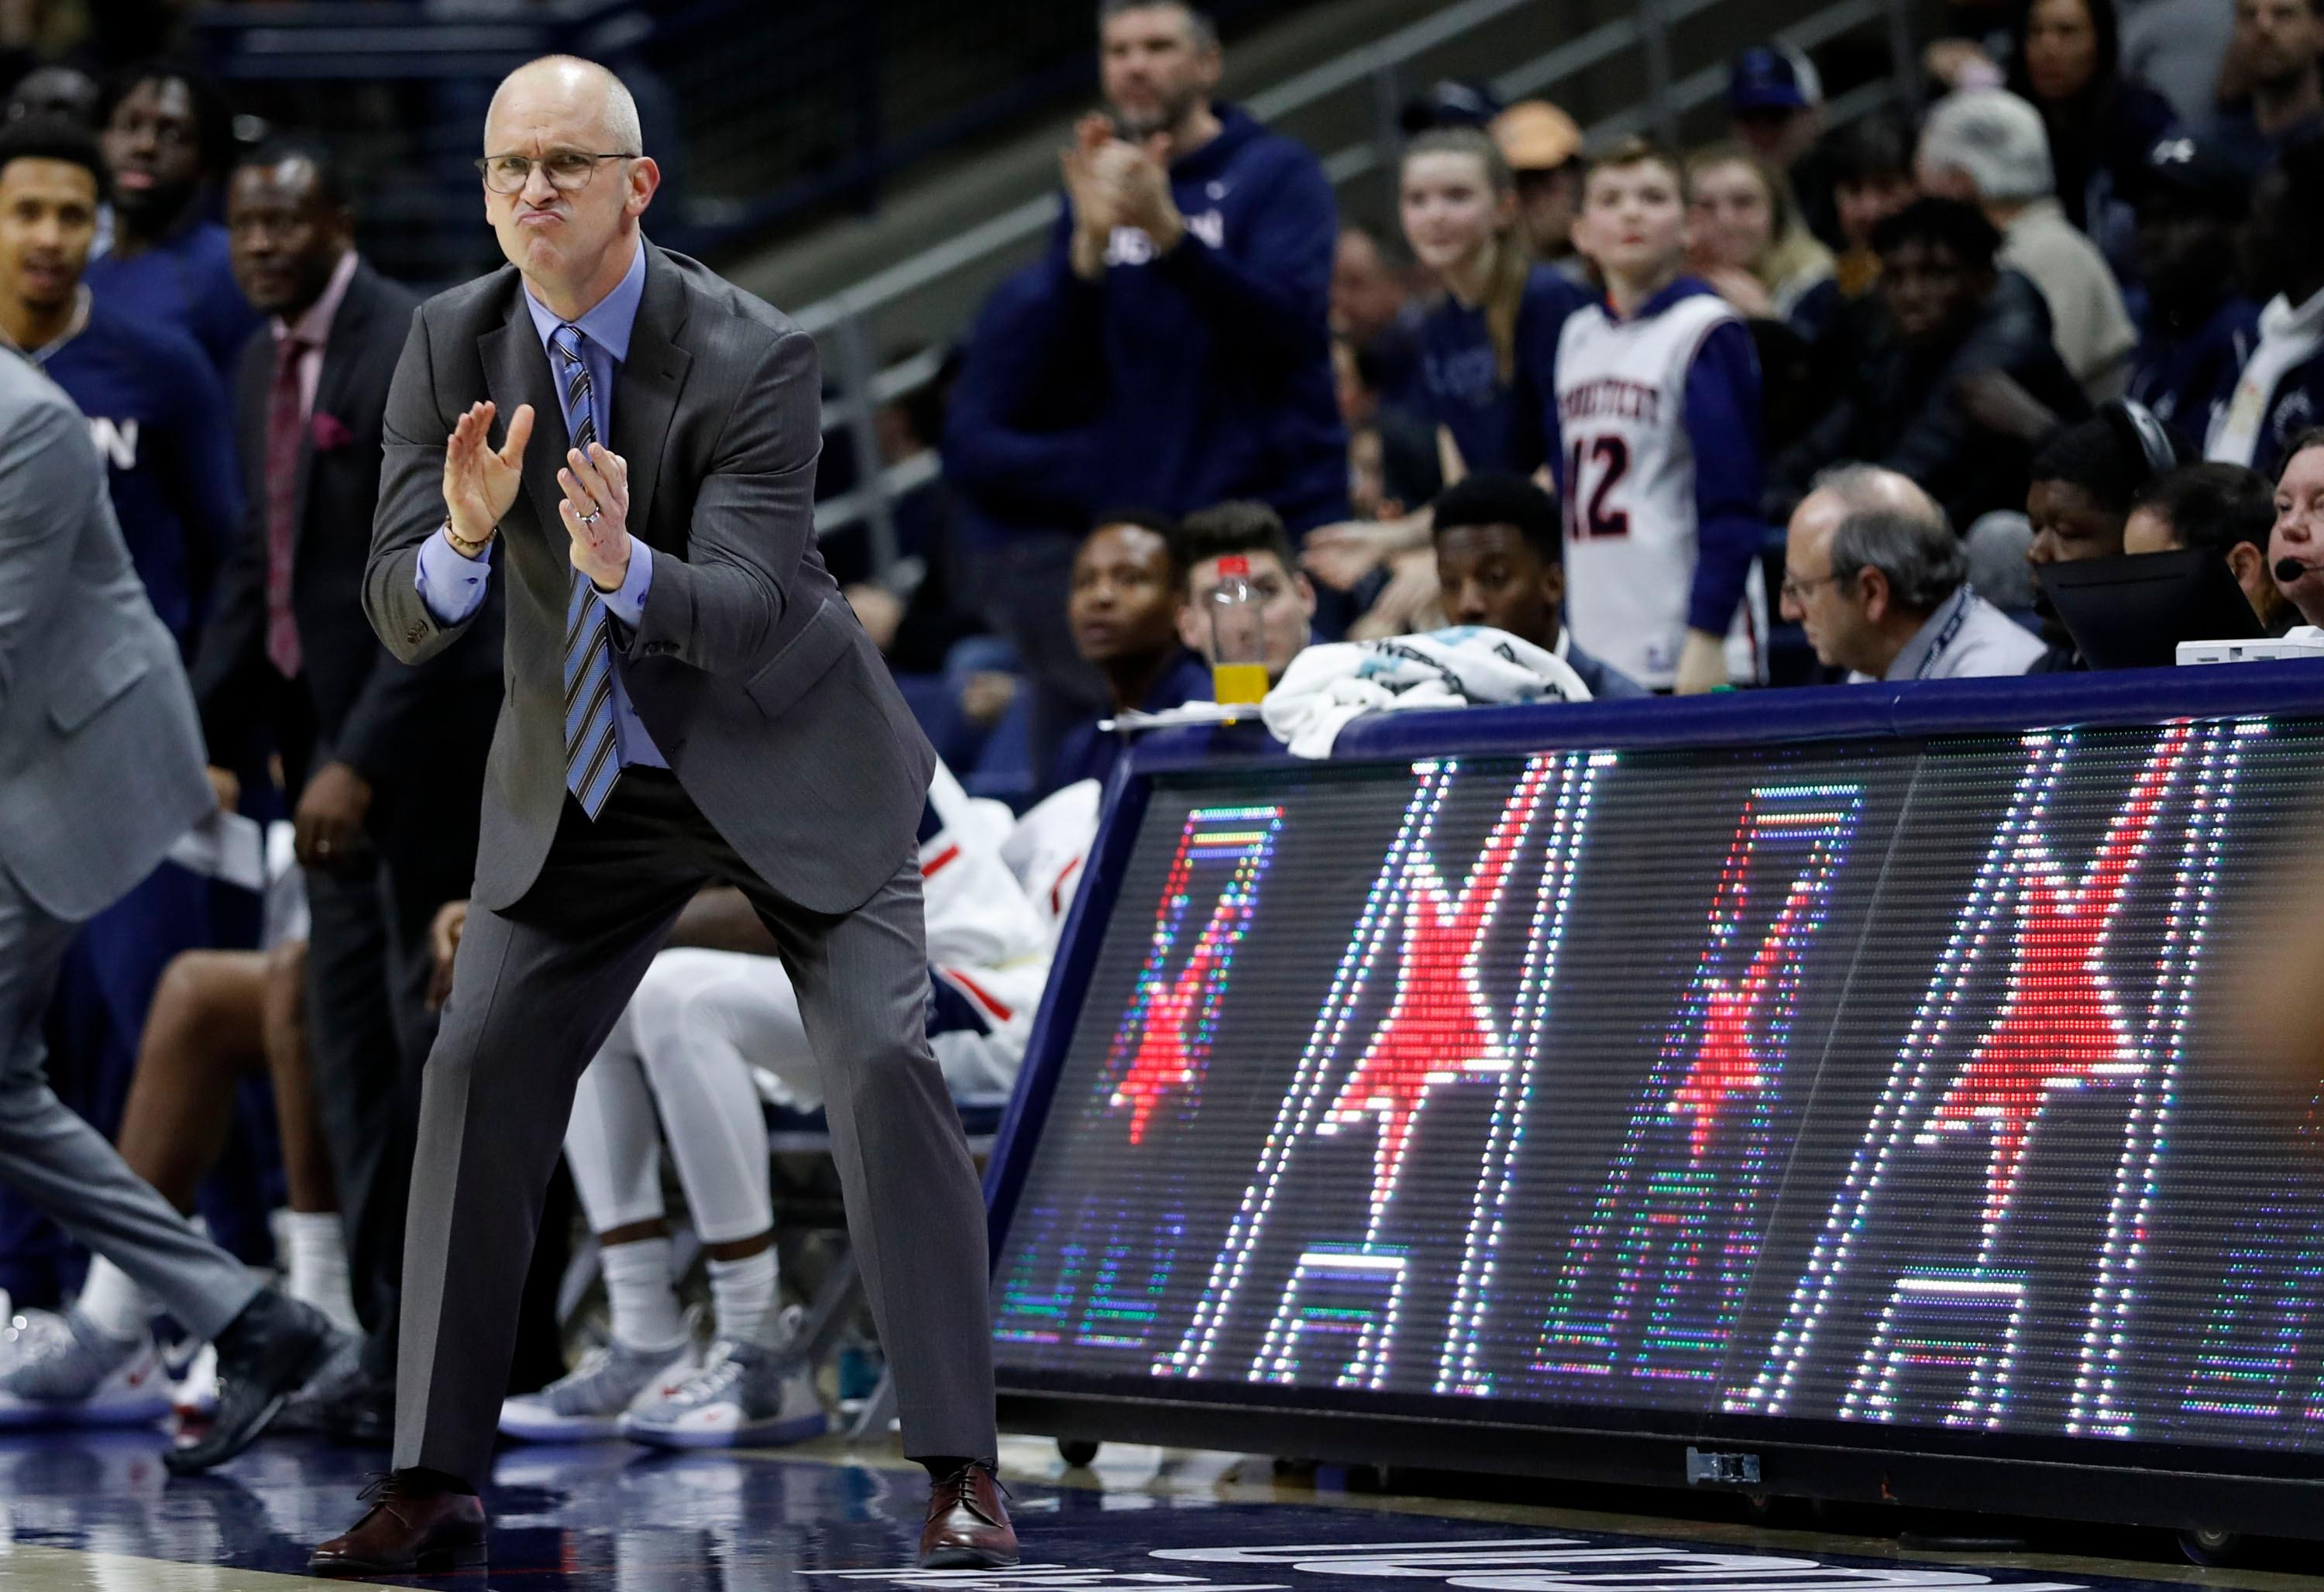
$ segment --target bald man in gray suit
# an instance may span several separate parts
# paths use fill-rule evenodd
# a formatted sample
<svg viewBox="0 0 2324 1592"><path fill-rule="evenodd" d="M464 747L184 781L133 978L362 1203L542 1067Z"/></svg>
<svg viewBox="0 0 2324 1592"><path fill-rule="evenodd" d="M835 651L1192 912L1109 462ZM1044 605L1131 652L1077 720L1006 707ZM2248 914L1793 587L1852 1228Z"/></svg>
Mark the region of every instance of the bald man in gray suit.
<svg viewBox="0 0 2324 1592"><path fill-rule="evenodd" d="M73 402L25 358L0 350L0 1178L42 1205L76 1238L115 1264L182 1323L217 1344L223 1392L217 1418L203 1442L168 1455L172 1470L200 1470L241 1450L336 1348L337 1333L318 1312L264 1289L244 1266L203 1238L54 1094L46 1079L42 1019L74 931L145 877L192 825L215 808L198 719L175 643L149 604L109 503L105 469ZM127 1375L141 1344L116 1342L77 1310L23 1346L0 1377L0 1422L67 1422L102 1388Z"/></svg>
<svg viewBox="0 0 2324 1592"><path fill-rule="evenodd" d="M925 1035L928 979L915 841L934 756L816 549L812 498L821 427L816 345L795 324L697 263L650 244L639 225L659 181L627 91L602 66L551 56L512 73L488 110L480 169L485 209L511 266L422 305L392 386L364 608L391 651L417 663L450 643L478 610L488 580L506 583L506 691L484 792L478 876L438 1039L427 1064L407 1229L394 1468L374 1508L309 1560L324 1574L439 1573L486 1561L485 1514L475 1488L487 1480L523 1276L577 1086L682 907L706 882L739 887L776 940L821 1069L835 1159L869 1301L895 1376L904 1449L932 1473L920 1560L933 1569L1014 1564L1018 1547L997 1486L984 1206L960 1123Z"/></svg>

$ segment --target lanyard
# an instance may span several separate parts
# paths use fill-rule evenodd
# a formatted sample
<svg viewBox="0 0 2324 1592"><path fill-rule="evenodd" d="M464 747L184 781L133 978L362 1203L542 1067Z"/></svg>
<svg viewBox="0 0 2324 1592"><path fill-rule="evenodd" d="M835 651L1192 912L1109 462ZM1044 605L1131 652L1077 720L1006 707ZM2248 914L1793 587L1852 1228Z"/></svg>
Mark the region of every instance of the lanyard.
<svg viewBox="0 0 2324 1592"><path fill-rule="evenodd" d="M1952 611L1930 644L1914 672L1914 679L1927 678L1965 625L1973 593L1965 584L1951 601Z"/></svg>

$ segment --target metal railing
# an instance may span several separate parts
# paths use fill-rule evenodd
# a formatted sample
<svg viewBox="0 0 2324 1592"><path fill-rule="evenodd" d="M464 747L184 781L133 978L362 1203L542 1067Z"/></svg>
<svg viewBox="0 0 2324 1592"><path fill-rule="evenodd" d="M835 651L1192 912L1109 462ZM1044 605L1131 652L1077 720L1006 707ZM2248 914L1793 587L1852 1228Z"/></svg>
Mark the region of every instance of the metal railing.
<svg viewBox="0 0 2324 1592"><path fill-rule="evenodd" d="M847 438L855 486L816 505L818 535L862 526L875 571L897 567L893 505L940 474L934 448L892 466L881 459L872 417L878 409L914 391L937 375L943 355L929 350L881 369L872 354L875 318L881 310L953 279L971 281L981 294L1001 274L1009 258L1055 224L1060 202L1054 191L1026 201L795 313L795 318L825 345L832 387L825 405L825 433ZM1372 103L1372 135L1324 154L1322 164L1336 189L1395 166L1404 138L1399 120L1408 69L1430 51L1536 4L1538 0L1463 0L1252 96L1245 106L1260 121L1274 122L1361 87ZM1648 91L1642 102L1590 123L1584 133L1593 146L1650 127L1674 145L1683 115L1714 100L1725 87L1724 60L1672 80L1672 30L1702 14L1753 4L1751 0L1640 0L1635 9L1493 77L1490 86L1505 100L1526 98L1637 50ZM1775 31L1775 36L1806 51L1876 23L1884 23L1889 71L1828 101L1826 122L1839 125L1889 103L1916 99L1919 81L1908 0L1836 0Z"/></svg>

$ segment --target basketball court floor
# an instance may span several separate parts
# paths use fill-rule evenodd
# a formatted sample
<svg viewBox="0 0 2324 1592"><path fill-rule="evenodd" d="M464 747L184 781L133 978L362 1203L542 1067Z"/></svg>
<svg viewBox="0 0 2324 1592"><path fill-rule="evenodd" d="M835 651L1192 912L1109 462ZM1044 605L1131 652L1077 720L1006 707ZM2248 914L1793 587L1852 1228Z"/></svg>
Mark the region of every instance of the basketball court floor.
<svg viewBox="0 0 2324 1592"><path fill-rule="evenodd" d="M2307 1549L2280 1544L2234 1568L2194 1568L2165 1532L1816 1514L1803 1506L1775 1525L1754 1523L1736 1500L1438 1478L1425 1497L1355 1487L1368 1474L1287 1468L1263 1457L1111 1446L1089 1468L1067 1468L1049 1443L1016 1438L1002 1455L1027 1555L1016 1571L922 1573L909 1567L927 1489L922 1471L833 1441L784 1451L653 1455L622 1445L504 1449L494 1477L492 1569L420 1585L583 1592L1841 1592L1996 1587L2019 1592L2116 1592L2165 1585L2318 1592ZM0 1587L10 1592L254 1592L299 1580L308 1549L354 1520L358 1490L381 1457L284 1440L266 1440L217 1476L172 1480L159 1461L164 1437L152 1433L17 1435L0 1442Z"/></svg>

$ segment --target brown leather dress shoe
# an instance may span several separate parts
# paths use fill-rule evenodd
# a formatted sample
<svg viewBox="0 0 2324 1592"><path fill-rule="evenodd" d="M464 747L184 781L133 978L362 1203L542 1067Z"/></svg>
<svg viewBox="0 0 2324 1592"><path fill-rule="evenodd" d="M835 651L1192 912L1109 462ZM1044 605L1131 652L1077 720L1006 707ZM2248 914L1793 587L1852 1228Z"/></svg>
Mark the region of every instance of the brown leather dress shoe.
<svg viewBox="0 0 2324 1592"><path fill-rule="evenodd" d="M932 1482L930 1501L919 1546L919 1564L922 1569L983 1569L1013 1566L1019 1562L1019 1544L1002 1500L1001 1486L990 1465L978 1460Z"/></svg>
<svg viewBox="0 0 2324 1592"><path fill-rule="evenodd" d="M374 1505L351 1531L319 1546L309 1558L309 1572L325 1576L434 1575L487 1565L486 1517L476 1495L429 1487L398 1471L366 1486L360 1497Z"/></svg>

